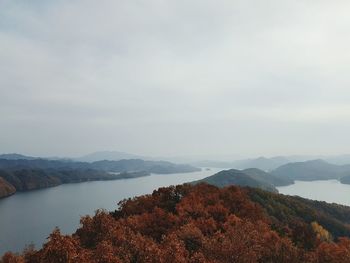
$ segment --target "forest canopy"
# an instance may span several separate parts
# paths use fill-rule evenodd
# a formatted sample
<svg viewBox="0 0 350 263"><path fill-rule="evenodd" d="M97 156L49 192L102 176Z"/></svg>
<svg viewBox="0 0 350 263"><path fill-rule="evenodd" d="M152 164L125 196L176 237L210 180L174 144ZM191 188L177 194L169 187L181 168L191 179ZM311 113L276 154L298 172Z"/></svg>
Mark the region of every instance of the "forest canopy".
<svg viewBox="0 0 350 263"><path fill-rule="evenodd" d="M99 262L103 263L122 262L130 263L135 262L191 262L196 263L203 262L288 262L292 263L303 262L350 262L350 229L348 224L350 208L281 195L250 188L242 188L234 186L219 188L207 184L191 185L186 184L157 189L151 194L120 201L118 209L113 212L98 210L94 216L81 217L81 227L72 235L64 235L56 228L40 250L27 249L20 256L8 252L2 258L1 263L27 262L31 263L86 262Z"/></svg>

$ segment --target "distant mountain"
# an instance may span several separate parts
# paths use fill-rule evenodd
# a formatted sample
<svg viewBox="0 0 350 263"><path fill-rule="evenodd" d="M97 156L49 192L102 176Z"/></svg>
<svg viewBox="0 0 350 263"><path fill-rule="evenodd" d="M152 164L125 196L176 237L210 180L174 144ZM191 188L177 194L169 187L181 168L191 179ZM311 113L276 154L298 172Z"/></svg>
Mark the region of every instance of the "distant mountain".
<svg viewBox="0 0 350 263"><path fill-rule="evenodd" d="M106 160L113 161L117 161L125 159L150 159L148 158L143 156L126 153L122 152L114 151L98 151L100 152L96 152L80 157L74 159L75 161L86 162L93 162Z"/></svg>
<svg viewBox="0 0 350 263"><path fill-rule="evenodd" d="M233 164L234 164L234 168L238 169L257 168L261 170L268 171L270 171L276 168L289 162L289 160L285 157L274 157L270 158L262 157L258 157L260 158L235 161Z"/></svg>
<svg viewBox="0 0 350 263"><path fill-rule="evenodd" d="M26 191L51 187L68 183L76 183L90 181L113 180L133 178L151 175L146 172L125 172L118 174L113 174L101 171L86 169L66 169L62 170L48 169L27 169L11 170L0 170L0 198L6 197L18 191Z"/></svg>
<svg viewBox="0 0 350 263"><path fill-rule="evenodd" d="M190 165L182 164L175 164L170 162L164 161L147 161L139 159L133 159L129 160L109 161L106 160L94 162L90 164L93 168L98 170L118 172L131 171L146 171L152 173L160 174L183 173L191 172L200 171L201 169L194 167Z"/></svg>
<svg viewBox="0 0 350 263"><path fill-rule="evenodd" d="M203 183L207 183L219 187L223 187L231 185L246 186L252 187L254 188L258 188L272 192L278 192L278 191L273 184L268 181L274 181L274 178L268 179L270 174L264 174L262 179L259 175L265 172L259 171L248 170L247 173L243 171L232 169L229 170L225 170L217 173L213 175L197 181L191 183L194 184ZM250 173L251 175L247 174Z"/></svg>
<svg viewBox="0 0 350 263"><path fill-rule="evenodd" d="M280 166L290 162L286 157L274 157L270 158L262 157L258 157L260 158L238 160L230 162L216 161L207 160L203 161L192 162L191 164L196 166L203 167L229 168L236 169L240 169L255 168L266 171L270 171Z"/></svg>
<svg viewBox="0 0 350 263"><path fill-rule="evenodd" d="M20 154L14 153L10 153L12 154L0 154L0 159L13 160L30 160L39 159L36 157L28 156Z"/></svg>
<svg viewBox="0 0 350 263"><path fill-rule="evenodd" d="M345 165L350 164L350 154L348 155L328 156L314 155L316 156L302 155L278 156L269 158L265 157L254 158L244 159L232 161L204 160L198 161L191 161L190 164L201 167L231 168L236 169L257 168L266 171L270 171L275 169L287 163L302 162L313 160L320 159L324 160L329 163L339 165Z"/></svg>
<svg viewBox="0 0 350 263"><path fill-rule="evenodd" d="M317 180L339 179L345 176L350 175L350 165L339 165L331 164L323 160L312 160L312 161L289 163L278 168L272 171L271 174L277 177L292 180L310 181Z"/></svg>
<svg viewBox="0 0 350 263"><path fill-rule="evenodd" d="M221 168L225 169L226 168L233 168L235 166L233 162L218 161L210 160L202 160L204 161L200 161L190 162L191 164L197 167L208 167Z"/></svg>

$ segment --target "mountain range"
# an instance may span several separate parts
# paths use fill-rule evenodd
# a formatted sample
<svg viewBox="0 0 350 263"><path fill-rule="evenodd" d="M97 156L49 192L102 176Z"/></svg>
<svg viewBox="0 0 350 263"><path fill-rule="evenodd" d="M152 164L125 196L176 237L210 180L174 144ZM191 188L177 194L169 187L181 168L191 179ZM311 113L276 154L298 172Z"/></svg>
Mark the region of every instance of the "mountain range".
<svg viewBox="0 0 350 263"><path fill-rule="evenodd" d="M280 156L266 157L262 156L257 158L235 159L230 160L226 155L222 160L208 159L203 159L199 156L184 157L178 157L158 156L158 157L135 154L118 151L98 151L78 157L35 157L16 153L4 154L0 154L0 159L9 159L13 160L18 159L39 159L62 160L69 160L77 162L92 162L105 160L116 161L126 159L159 160L163 160L176 163L188 163L198 167L232 168L237 169L257 168L266 171L270 171L275 169L282 165L289 163L310 161L311 160L321 159L331 164L342 165L350 164L350 154L338 155L294 155Z"/></svg>
<svg viewBox="0 0 350 263"><path fill-rule="evenodd" d="M2 175L2 181L0 181L0 196L6 196L14 193L14 188L18 191L54 186L62 183L83 181L90 180L105 180L118 179L117 175L111 176L110 172L119 173L129 173L123 178L131 178L146 175L152 173L165 174L169 173L188 172L199 171L194 166L183 164L176 164L165 161L156 161L136 159L125 159L114 161L107 159L115 159L127 157L137 157L137 156L119 152L97 152L80 158L52 160L18 154L8 154L0 155L0 168ZM350 165L338 165L330 163L320 159L298 162L288 162L288 158L282 157L267 158L261 157L256 159L250 159L237 161L230 163L231 166L239 168L225 170L196 182L206 182L221 187L234 184L236 185L254 187L274 192L277 192L276 187L293 184L295 180L307 181L336 179L345 184L350 184ZM197 162L197 166L215 166L215 163L205 162ZM220 162L216 166L221 166L229 165L228 163ZM293 159L298 159L298 156L294 156ZM86 162L78 161L79 160L86 160ZM61 174L63 170L65 174Z"/></svg>

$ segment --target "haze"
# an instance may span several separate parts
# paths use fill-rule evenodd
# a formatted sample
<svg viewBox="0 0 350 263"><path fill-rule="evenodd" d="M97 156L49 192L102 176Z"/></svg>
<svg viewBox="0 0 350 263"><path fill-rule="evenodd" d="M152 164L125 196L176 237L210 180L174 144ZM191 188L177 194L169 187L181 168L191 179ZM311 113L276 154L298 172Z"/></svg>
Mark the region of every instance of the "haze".
<svg viewBox="0 0 350 263"><path fill-rule="evenodd" d="M350 128L350 91L349 86L350 55L349 51L350 2L345 0L333 1L277 1L240 0L230 1L183 0L113 1L66 0L52 1L0 0L0 152L18 152L35 155L74 156L105 149L157 156L196 155L228 155L243 156L305 154L343 154L348 152Z"/></svg>

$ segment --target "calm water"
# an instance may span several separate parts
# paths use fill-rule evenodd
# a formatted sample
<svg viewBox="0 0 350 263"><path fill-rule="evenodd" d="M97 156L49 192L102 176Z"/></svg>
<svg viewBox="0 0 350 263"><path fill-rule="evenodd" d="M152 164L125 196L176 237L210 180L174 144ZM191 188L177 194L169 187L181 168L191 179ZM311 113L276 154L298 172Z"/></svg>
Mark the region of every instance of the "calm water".
<svg viewBox="0 0 350 263"><path fill-rule="evenodd" d="M314 181L310 182L300 181L296 181L293 185L282 187L278 187L279 192L283 194L292 195L297 195L306 198L316 200L325 201L331 203L336 203L350 206L350 185L342 184L336 180L323 180L321 181Z"/></svg>
<svg viewBox="0 0 350 263"><path fill-rule="evenodd" d="M93 214L96 209L101 208L109 210L114 210L117 206L117 202L125 198L150 193L155 189L159 187L180 184L204 178L213 174L219 171L219 169L211 169L210 171L204 170L200 172L165 175L153 175L139 178L113 181L104 181L62 185L52 188L22 193L18 193L13 196L0 200L0 255L9 250L14 251L21 251L26 244L33 243L38 247L44 242L55 226L59 227L63 233L73 233L79 225L80 216L88 214Z"/></svg>

